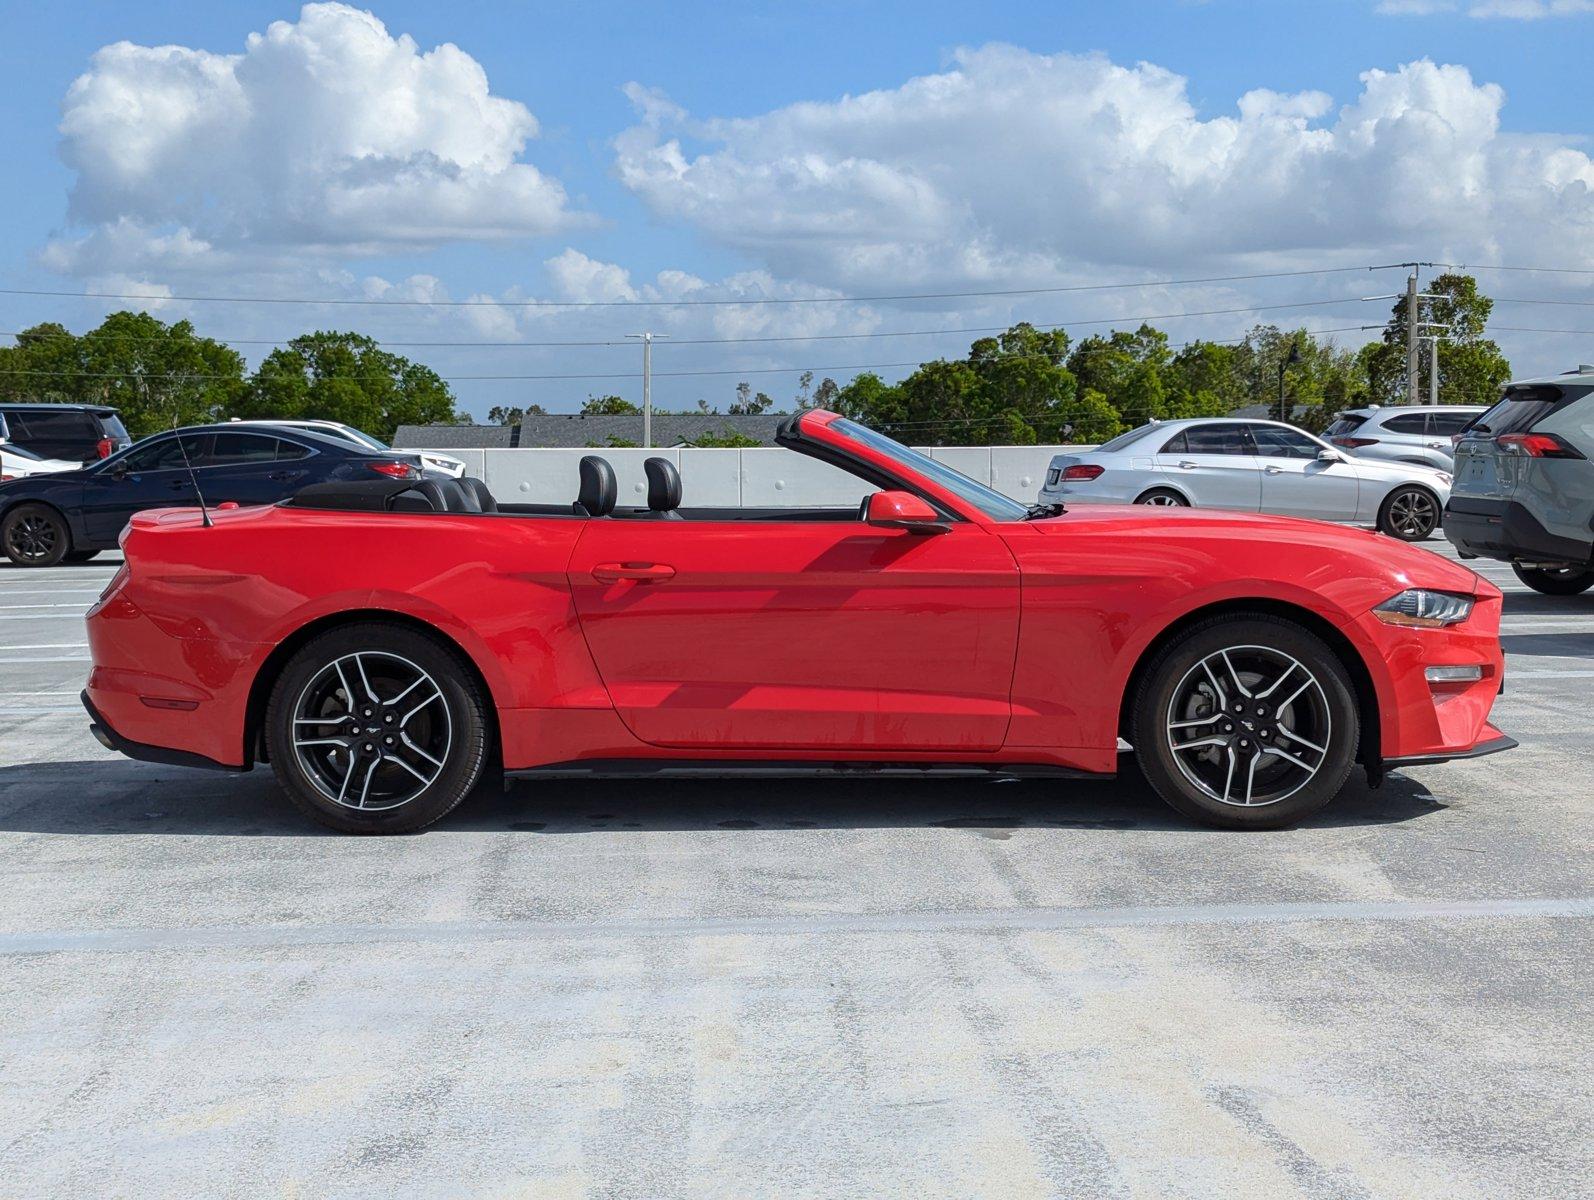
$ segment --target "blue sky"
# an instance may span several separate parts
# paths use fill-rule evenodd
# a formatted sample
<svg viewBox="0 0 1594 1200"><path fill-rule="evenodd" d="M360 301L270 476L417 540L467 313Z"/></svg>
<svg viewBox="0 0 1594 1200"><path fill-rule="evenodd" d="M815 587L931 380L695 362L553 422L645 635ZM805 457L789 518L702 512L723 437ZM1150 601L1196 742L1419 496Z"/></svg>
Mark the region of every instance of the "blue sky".
<svg viewBox="0 0 1594 1200"><path fill-rule="evenodd" d="M1580 0L1146 1L1136 3L672 5L371 4L379 33L348 9L305 22L296 4L5 4L0 60L9 168L0 179L0 279L5 287L197 294L514 299L741 298L995 290L1365 264L1409 257L1594 268L1594 174L1588 169L1587 49L1594 19ZM722 309L459 310L160 305L217 335L267 340L311 326L355 326L394 340L600 340L651 324L680 338L976 327L1014 319L1106 318L1328 299L1394 289L1392 274L1064 297ZM966 349L967 335L935 339L674 347L658 353L656 368L738 370L777 397L791 393L791 377L754 370L904 361ZM407 350L449 374L619 372L634 367L634 350L457 347ZM589 392L635 390L627 381L459 382L467 408L531 399L570 409ZM114 304L0 295L5 330L52 318L82 329ZM1594 356L1577 338L1501 334L1519 370L1557 369ZM1590 277L1486 277L1486 289L1521 299L1594 297ZM1495 319L1520 328L1594 328L1594 309L1519 306ZM728 401L735 378L661 379L661 402ZM1250 313L1165 323L1181 336L1238 336ZM405 36L415 43L341 67L351 29L371 48ZM483 93L504 103L498 132L475 137L469 127ZM116 42L184 48L174 60L95 54ZM1378 318L1349 308L1298 318L1320 330ZM274 56L246 53L246 38L283 21ZM232 103L254 123L235 139L212 115ZM303 148L283 132L302 119L321 131ZM419 59L447 42L462 52L445 67ZM413 64L414 89L386 91Z"/></svg>

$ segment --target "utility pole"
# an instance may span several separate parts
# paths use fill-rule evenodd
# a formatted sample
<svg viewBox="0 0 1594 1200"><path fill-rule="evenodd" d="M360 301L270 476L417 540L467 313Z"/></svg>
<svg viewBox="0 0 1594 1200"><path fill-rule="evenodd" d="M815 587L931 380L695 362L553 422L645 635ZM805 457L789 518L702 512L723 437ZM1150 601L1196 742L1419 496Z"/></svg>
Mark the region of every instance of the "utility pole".
<svg viewBox="0 0 1594 1200"><path fill-rule="evenodd" d="M643 351L643 419L642 446L647 449L652 447L651 430L651 347L654 337L667 337L667 335L647 331L639 334L628 334L627 337L641 339Z"/></svg>
<svg viewBox="0 0 1594 1200"><path fill-rule="evenodd" d="M1416 403L1418 392L1419 366L1417 332L1419 318L1418 311L1419 298L1418 283L1418 268L1414 266L1408 278L1406 292L1407 320L1407 380L1406 401L1408 405Z"/></svg>

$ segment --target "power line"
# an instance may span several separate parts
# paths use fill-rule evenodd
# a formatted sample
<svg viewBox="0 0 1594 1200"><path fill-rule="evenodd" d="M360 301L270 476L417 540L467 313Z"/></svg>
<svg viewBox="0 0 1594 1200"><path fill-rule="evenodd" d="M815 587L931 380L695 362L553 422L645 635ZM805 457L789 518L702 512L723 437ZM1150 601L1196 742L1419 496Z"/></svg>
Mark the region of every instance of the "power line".
<svg viewBox="0 0 1594 1200"><path fill-rule="evenodd" d="M24 296L217 303L458 308L481 307L516 308L558 308L795 305L982 298L1117 290L1304 277L1388 269L1379 265L1356 266L1176 279L1131 281L1099 284L969 291L821 297L774 297L730 299L523 300L436 300L330 297L324 298L179 295L0 288L0 294Z"/></svg>
<svg viewBox="0 0 1594 1200"><path fill-rule="evenodd" d="M1124 325L1209 316L1359 304L1359 297L1153 314L1055 321L1049 322L1015 321L1005 325L982 327L959 327L930 330L877 331L841 334L783 335L716 338L671 338L671 345L761 344L992 333L1005 332L1017 324L1029 324L1040 332L1083 326ZM412 341L371 339L380 346L412 348L582 348L616 347L630 344L624 339L545 341ZM160 341L165 335L101 333L95 330L79 335L68 332L61 334L27 334L42 340L48 337L121 341ZM210 337L223 345L284 345L295 339L243 339ZM0 335L19 338L29 331L0 331Z"/></svg>
<svg viewBox="0 0 1594 1200"><path fill-rule="evenodd" d="M1431 263L1426 265L1457 270L1560 274L1575 275L1594 275L1594 269L1559 268L1549 267L1481 264Z"/></svg>

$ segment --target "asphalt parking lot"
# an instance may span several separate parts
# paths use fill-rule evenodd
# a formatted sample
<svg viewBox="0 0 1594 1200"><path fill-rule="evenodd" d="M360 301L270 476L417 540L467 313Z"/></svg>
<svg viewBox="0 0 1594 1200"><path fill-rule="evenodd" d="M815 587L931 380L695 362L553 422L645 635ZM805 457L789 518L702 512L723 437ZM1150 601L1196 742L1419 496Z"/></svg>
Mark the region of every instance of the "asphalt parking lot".
<svg viewBox="0 0 1594 1200"><path fill-rule="evenodd" d="M1594 828L1594 596L1556 600L1526 591L1499 565L1476 564L1507 591L1508 688L1494 719L1523 743L1513 754L1397 774L1375 793L1361 782L1306 828L1246 836L1187 827L1138 783L551 783L478 797L424 836L378 840L326 835L279 800L268 773L229 777L129 762L97 746L76 698L88 666L80 617L116 566L110 559L43 572L0 566L0 1187L6 1195L1271 1197L1594 1195L1590 828Z"/></svg>

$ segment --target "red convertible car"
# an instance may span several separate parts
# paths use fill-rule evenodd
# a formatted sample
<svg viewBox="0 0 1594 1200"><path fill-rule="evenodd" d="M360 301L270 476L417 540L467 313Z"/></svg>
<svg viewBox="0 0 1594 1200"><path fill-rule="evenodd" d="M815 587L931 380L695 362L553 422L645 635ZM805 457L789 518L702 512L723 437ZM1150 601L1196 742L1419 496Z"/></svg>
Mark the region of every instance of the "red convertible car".
<svg viewBox="0 0 1594 1200"><path fill-rule="evenodd" d="M289 797L315 820L349 832L412 832L448 814L488 770L523 776L904 772L1110 778L1127 748L1158 792L1182 814L1227 828L1277 828L1328 803L1359 761L1375 782L1390 768L1489 753L1515 745L1487 721L1502 680L1499 589L1458 564L1375 533L1310 521L1165 508L1028 508L881 434L830 412L809 410L785 423L780 444L856 476L862 503L849 508L681 508L681 478L666 459L649 460L647 507L618 508L614 472L599 456L582 460L578 496L570 506L499 505L477 480L321 483L278 505L138 513L122 537L127 561L87 617L94 664L84 699L100 742L139 759L239 770L268 760Z"/></svg>

